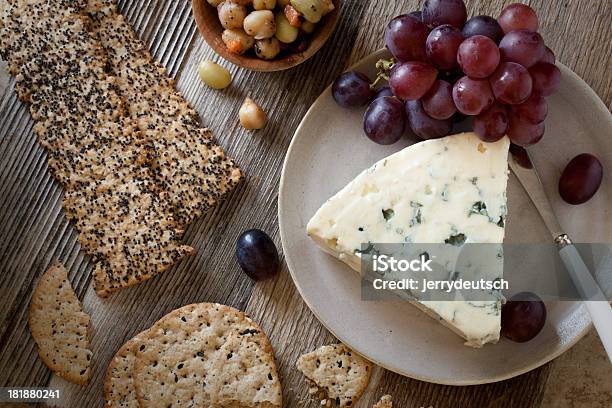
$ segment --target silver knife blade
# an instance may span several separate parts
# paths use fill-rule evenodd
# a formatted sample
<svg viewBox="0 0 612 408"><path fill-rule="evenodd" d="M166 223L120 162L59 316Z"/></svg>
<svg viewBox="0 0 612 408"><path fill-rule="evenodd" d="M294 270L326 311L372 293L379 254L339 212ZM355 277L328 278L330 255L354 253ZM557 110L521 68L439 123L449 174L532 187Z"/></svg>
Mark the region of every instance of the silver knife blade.
<svg viewBox="0 0 612 408"><path fill-rule="evenodd" d="M532 201L553 238L556 239L563 234L562 229L550 203L536 169L526 149L524 150L531 168L527 168L524 163L519 163L512 153L510 155L509 164L511 169L518 179Z"/></svg>

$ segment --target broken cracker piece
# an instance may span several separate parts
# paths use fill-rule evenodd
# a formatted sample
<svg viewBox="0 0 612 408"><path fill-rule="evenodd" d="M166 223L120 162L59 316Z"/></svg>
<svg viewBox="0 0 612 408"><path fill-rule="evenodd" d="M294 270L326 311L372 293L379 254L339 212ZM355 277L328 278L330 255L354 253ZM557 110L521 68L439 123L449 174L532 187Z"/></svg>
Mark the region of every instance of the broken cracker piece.
<svg viewBox="0 0 612 408"><path fill-rule="evenodd" d="M371 364L366 360L342 344L335 344L321 347L310 353L301 356L296 363L297 368L316 386L318 390L324 393L324 398L333 402L335 407L353 407L368 385L371 371Z"/></svg>
<svg viewBox="0 0 612 408"><path fill-rule="evenodd" d="M392 408L393 406L392 401L392 397L389 395L385 395L381 397L381 399L372 407L375 408Z"/></svg>
<svg viewBox="0 0 612 408"><path fill-rule="evenodd" d="M65 267L60 263L54 263L42 276L34 292L29 311L29 328L38 347L39 356L43 361L53 372L71 382L81 385L87 384L90 374L90 365L92 353L89 349L88 333L89 317L82 309L81 305L68 279Z"/></svg>

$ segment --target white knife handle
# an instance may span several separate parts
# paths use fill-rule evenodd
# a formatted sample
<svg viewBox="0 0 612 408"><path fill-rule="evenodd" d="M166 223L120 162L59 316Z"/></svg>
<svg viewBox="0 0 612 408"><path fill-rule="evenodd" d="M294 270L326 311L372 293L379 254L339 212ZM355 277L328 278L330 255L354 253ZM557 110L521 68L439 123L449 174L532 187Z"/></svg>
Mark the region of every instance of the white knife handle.
<svg viewBox="0 0 612 408"><path fill-rule="evenodd" d="M560 248L559 252L560 256L568 271L580 295L586 298L584 302L591 316L592 320L611 362L612 360L612 310L608 301L592 276L574 245L568 243Z"/></svg>

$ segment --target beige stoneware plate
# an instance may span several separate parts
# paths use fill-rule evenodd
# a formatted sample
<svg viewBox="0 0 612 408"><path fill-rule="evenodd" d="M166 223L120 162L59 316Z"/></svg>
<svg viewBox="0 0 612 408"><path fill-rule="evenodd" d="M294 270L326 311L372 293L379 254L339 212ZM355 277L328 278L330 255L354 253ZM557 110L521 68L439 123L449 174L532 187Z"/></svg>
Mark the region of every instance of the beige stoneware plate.
<svg viewBox="0 0 612 408"><path fill-rule="evenodd" d="M393 146L379 146L368 140L362 130L362 116L366 108L347 110L336 106L329 87L315 102L296 131L285 160L279 194L279 223L285 257L294 281L302 297L319 320L339 339L373 362L403 375L435 383L458 385L479 384L503 380L531 370L553 359L571 347L586 333L591 324L585 308L577 302L547 302L548 316L545 329L532 341L520 344L503 339L497 344L475 349L463 346L462 339L406 302L398 301L361 301L360 276L347 266L322 252L307 237L305 230L307 222L323 202L340 189L366 167L414 142L414 138L406 137ZM546 189L562 225L576 242L612 242L612 190L609 173L605 173L602 187L592 200L582 206L570 206L559 200L557 189L558 178L565 164L576 154L590 152L597 154L603 163L604 172L612 171L612 116L594 92L575 74L565 66L558 64L562 72L561 90L549 99L549 112L544 140L532 148L535 162L541 173ZM551 242L546 229L518 181L511 174L508 189L509 212L505 242ZM388 54L382 50L367 57L351 68L364 72L374 78L374 62Z"/></svg>

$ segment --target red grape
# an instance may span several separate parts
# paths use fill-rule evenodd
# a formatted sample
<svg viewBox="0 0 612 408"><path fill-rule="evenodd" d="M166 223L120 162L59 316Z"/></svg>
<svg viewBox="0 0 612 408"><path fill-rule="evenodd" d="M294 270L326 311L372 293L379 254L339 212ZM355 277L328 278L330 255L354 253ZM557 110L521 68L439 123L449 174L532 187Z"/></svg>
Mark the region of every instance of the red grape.
<svg viewBox="0 0 612 408"><path fill-rule="evenodd" d="M495 100L489 83L486 79L474 79L464 76L455 83L452 94L455 105L460 112L467 115L477 115L491 106Z"/></svg>
<svg viewBox="0 0 612 408"><path fill-rule="evenodd" d="M437 80L427 93L421 99L423 109L432 118L441 120L448 119L457 111L453 101L451 84L442 80Z"/></svg>
<svg viewBox="0 0 612 408"><path fill-rule="evenodd" d="M533 124L537 124L545 120L548 112L548 107L545 98L538 93L534 92L526 101L520 104L512 106L511 111L512 115L517 117L520 120Z"/></svg>
<svg viewBox="0 0 612 408"><path fill-rule="evenodd" d="M413 100L420 99L431 87L435 81L437 76L437 70L430 64L418 61L398 63L393 66L390 73L389 84L394 94L401 99L406 100Z"/></svg>
<svg viewBox="0 0 612 408"><path fill-rule="evenodd" d="M600 187L603 176L603 167L598 158L588 153L584 153L573 158L567 165L562 173L559 182L559 192L563 200L570 204L576 205L584 203L592 198Z"/></svg>
<svg viewBox="0 0 612 408"><path fill-rule="evenodd" d="M429 34L426 41L426 52L427 56L431 62L441 69L447 70L457 66L457 52L461 43L464 39L460 30L450 25L447 24L434 28Z"/></svg>
<svg viewBox="0 0 612 408"><path fill-rule="evenodd" d="M501 56L503 61L514 62L518 63L527 68L529 68L541 59L545 50L544 42L541 36L536 32L525 30L517 30L506 34L502 39L499 45Z"/></svg>
<svg viewBox="0 0 612 408"><path fill-rule="evenodd" d="M533 91L541 93L544 96L549 96L558 91L561 79L561 72L555 65L545 62L540 62L528 69L533 81Z"/></svg>
<svg viewBox="0 0 612 408"><path fill-rule="evenodd" d="M498 45L504 34L496 19L485 15L480 15L471 18L467 21L462 30L463 37L468 38L477 35L482 35L490 38Z"/></svg>
<svg viewBox="0 0 612 408"><path fill-rule="evenodd" d="M547 46L545 46L545 49L543 55L539 61L540 62L544 62L552 64L555 64L556 60L555 56L552 50Z"/></svg>
<svg viewBox="0 0 612 408"><path fill-rule="evenodd" d="M538 17L534 10L530 7L526 5L518 3L514 3L503 9L498 20L498 22L505 33L508 33L512 31L524 29L532 31L537 31L539 26Z"/></svg>
<svg viewBox="0 0 612 408"><path fill-rule="evenodd" d="M425 24L413 17L408 15L401 15L392 19L386 27L384 35L384 40L387 47L396 59L400 61L411 61L415 60L426 61L425 42L427 38L429 31Z"/></svg>
<svg viewBox="0 0 612 408"><path fill-rule="evenodd" d="M370 101L375 92L370 88L371 82L367 76L362 73L354 71L349 71L340 75L334 82L332 86L332 93L333 97L338 104L343 107L356 107L365 105L369 101Z"/></svg>
<svg viewBox="0 0 612 408"><path fill-rule="evenodd" d="M423 22L431 27L436 27L445 24L449 24L461 30L467 19L467 12L463 0L426 0L423 5L422 14Z"/></svg>
<svg viewBox="0 0 612 408"><path fill-rule="evenodd" d="M429 117L422 108L421 101L416 100L406 102L406 111L410 127L414 134L423 139L429 139L440 138L449 134L452 127L452 120L439 120Z"/></svg>
<svg viewBox="0 0 612 408"><path fill-rule="evenodd" d="M546 320L546 307L540 298L535 294L528 292L522 292L513 296L502 306L501 323L501 334L511 340L517 342L525 342L534 338L542 329Z"/></svg>
<svg viewBox="0 0 612 408"><path fill-rule="evenodd" d="M474 131L480 138L482 140L486 142L494 142L502 138L507 132L509 120L508 121L506 107L499 103L495 103L492 107L478 115L473 120L473 127Z"/></svg>
<svg viewBox="0 0 612 408"><path fill-rule="evenodd" d="M495 70L499 64L500 60L500 53L499 49L493 40L485 36L479 35L475 35L464 40L459 47L457 57L459 65L465 74L473 78L485 78L491 75Z"/></svg>
<svg viewBox="0 0 612 408"><path fill-rule="evenodd" d="M382 145L389 145L398 141L404 132L405 126L405 109L404 105L399 99L389 96L385 96L374 100L369 106L364 116L363 126L365 134L373 141Z"/></svg>
<svg viewBox="0 0 612 408"><path fill-rule="evenodd" d="M513 115L510 115L509 127L507 134L512 142L520 146L527 146L532 145L540 141L544 135L545 127L544 121L535 125L521 120Z"/></svg>
<svg viewBox="0 0 612 408"><path fill-rule="evenodd" d="M511 142L509 150L516 163L523 167L528 169L532 169L533 165L529 156L525 148L517 145Z"/></svg>
<svg viewBox="0 0 612 408"><path fill-rule="evenodd" d="M525 101L531 95L533 86L532 79L526 68L519 64L511 62L503 62L498 67L489 80L496 99L505 104L519 104Z"/></svg>

